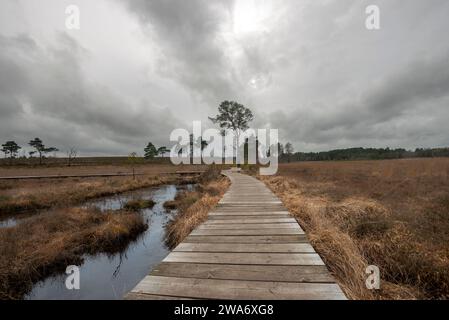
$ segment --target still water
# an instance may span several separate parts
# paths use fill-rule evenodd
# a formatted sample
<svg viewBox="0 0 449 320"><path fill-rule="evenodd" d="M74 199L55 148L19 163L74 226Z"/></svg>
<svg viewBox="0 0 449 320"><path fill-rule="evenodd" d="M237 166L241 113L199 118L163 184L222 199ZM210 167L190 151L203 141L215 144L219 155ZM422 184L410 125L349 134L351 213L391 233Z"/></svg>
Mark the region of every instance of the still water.
<svg viewBox="0 0 449 320"><path fill-rule="evenodd" d="M124 252L110 256L103 254L84 257L84 262L80 267L80 290L68 290L65 285L66 274L48 278L36 284L26 299L122 299L124 295L134 288L136 284L146 276L153 267L163 260L169 251L164 242L164 227L175 212L167 213L163 207L163 203L174 198L178 189L192 189L192 185L179 187L171 185L145 190L141 190L88 202L85 206L95 206L103 210L120 209L125 202L134 198L153 199L156 203L152 209L146 209L141 211L150 226L138 239L130 244Z"/></svg>

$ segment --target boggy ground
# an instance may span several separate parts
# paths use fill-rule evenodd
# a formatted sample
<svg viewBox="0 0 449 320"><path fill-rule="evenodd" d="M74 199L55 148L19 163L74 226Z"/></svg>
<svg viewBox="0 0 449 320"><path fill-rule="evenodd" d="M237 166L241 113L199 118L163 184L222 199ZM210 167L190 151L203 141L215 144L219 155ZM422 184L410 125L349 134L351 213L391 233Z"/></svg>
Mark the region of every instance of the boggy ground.
<svg viewBox="0 0 449 320"><path fill-rule="evenodd" d="M34 283L56 273L63 272L68 265L81 264L83 254L112 253L121 252L130 242L135 239L148 227L139 212L139 208L152 206L152 202L143 200L126 204L129 210L120 210L105 212L90 208L79 208L71 207L90 199L115 194L127 191L170 183L182 184L196 182L197 177L178 177L174 175L155 175L146 176L109 178L21 180L0 182L0 217L21 217L24 212L28 218L21 220L15 227L0 228L0 299L21 299L31 288ZM148 168L144 170L155 172L166 172L168 167L163 164L154 168ZM34 170L33 174L41 174L50 168L21 168L17 170ZM16 170L12 166L2 170ZM171 166L171 171L181 168ZM60 168L61 170L75 170L71 168ZM52 170L49 174L56 174ZM122 168L124 172L128 168Z"/></svg>
<svg viewBox="0 0 449 320"><path fill-rule="evenodd" d="M162 172L171 172L183 169L176 166L162 165L141 165L135 171L149 174L144 176L128 177L94 178L78 178L54 179L0 181L0 217L11 216L21 213L28 213L59 206L68 206L80 203L90 199L124 192L146 187L150 187L170 183L187 183L192 181L192 177L178 177L174 175L161 175ZM130 172L129 166L85 166L87 167L26 168L0 167L0 176L6 172L10 175L21 174L27 175L64 174L114 172ZM199 167L194 170L205 169Z"/></svg>
<svg viewBox="0 0 449 320"><path fill-rule="evenodd" d="M34 283L56 273L63 272L68 265L80 265L84 254L93 254L101 252L112 253L119 252L127 246L129 242L137 238L139 234L147 229L146 223L141 215L136 212L118 211L102 212L96 209L66 208L45 212L27 219L14 227L0 229L0 299L19 299L31 289Z"/></svg>
<svg viewBox="0 0 449 320"><path fill-rule="evenodd" d="M321 255L348 297L354 299L449 299L449 159L419 159L372 161L330 162L301 162L281 165L277 176L259 177L276 193L305 230L315 248ZM381 290L367 290L365 284L366 277L365 268L369 265L376 265L381 269Z"/></svg>

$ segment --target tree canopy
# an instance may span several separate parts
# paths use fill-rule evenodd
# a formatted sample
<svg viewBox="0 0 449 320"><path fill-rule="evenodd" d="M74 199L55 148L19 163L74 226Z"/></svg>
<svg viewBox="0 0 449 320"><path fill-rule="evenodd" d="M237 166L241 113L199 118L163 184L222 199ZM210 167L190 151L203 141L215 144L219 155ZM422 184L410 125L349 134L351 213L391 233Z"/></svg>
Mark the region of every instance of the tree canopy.
<svg viewBox="0 0 449 320"><path fill-rule="evenodd" d="M249 128L249 124L254 118L252 111L239 103L234 101L223 101L218 108L218 115L214 117L208 117L212 122L219 125L221 129L229 129L235 131L238 135L238 131L243 131Z"/></svg>
<svg viewBox="0 0 449 320"><path fill-rule="evenodd" d="M43 143L43 141L39 138L37 137L35 138L29 142L29 145L34 148L39 155L40 162L42 165L42 160L43 156L47 153L58 151L59 151L57 148L53 147L46 147Z"/></svg>
<svg viewBox="0 0 449 320"><path fill-rule="evenodd" d="M149 142L145 148L144 149L144 158L147 159L151 159L158 155L158 150L152 142Z"/></svg>
<svg viewBox="0 0 449 320"><path fill-rule="evenodd" d="M21 148L15 141L7 141L6 143L2 145L2 147L1 151L5 153L5 156L9 156L11 162L13 158L15 158L18 152Z"/></svg>

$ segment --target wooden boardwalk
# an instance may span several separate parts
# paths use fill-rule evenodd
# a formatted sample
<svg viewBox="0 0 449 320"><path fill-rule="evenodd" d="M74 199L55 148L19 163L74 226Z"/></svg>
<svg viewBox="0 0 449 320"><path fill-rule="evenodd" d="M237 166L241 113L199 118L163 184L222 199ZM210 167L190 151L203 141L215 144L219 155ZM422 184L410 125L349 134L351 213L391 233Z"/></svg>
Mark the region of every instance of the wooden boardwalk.
<svg viewBox="0 0 449 320"><path fill-rule="evenodd" d="M215 209L210 213L207 221L199 226L135 287L125 298L130 299L255 299L260 300L283 299L347 299L330 274L320 257L308 242L303 230L285 208L277 197L260 181L252 177L235 172L225 172L233 184Z"/></svg>

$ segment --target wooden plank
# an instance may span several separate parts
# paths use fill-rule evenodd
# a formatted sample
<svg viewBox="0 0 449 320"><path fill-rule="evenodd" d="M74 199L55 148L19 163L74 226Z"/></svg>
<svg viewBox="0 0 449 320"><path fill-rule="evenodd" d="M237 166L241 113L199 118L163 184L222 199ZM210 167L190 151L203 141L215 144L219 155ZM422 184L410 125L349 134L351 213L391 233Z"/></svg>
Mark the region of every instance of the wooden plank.
<svg viewBox="0 0 449 320"><path fill-rule="evenodd" d="M285 210L285 208L280 204L271 204L267 203L267 204L262 203L258 202L260 203L244 204L217 204L217 208L230 210L237 209L241 209L245 210L258 208L261 209L272 209Z"/></svg>
<svg viewBox="0 0 449 320"><path fill-rule="evenodd" d="M314 253L214 253L192 252L172 252L162 261L167 262L205 263L224 264L244 264L267 265L295 265L299 266L306 265L324 265L324 264L319 255Z"/></svg>
<svg viewBox="0 0 449 320"><path fill-rule="evenodd" d="M329 273L326 266L303 266L299 268L295 266L253 265L212 264L186 263L172 263L164 262L155 267L150 275L172 277L208 279L237 280L268 281L289 282L297 282L330 283L334 282L333 278Z"/></svg>
<svg viewBox="0 0 449 320"><path fill-rule="evenodd" d="M263 229L284 228L299 229L298 223L271 223L259 224L261 223L245 224L204 224L200 225L196 230L214 230L218 229L225 230L229 229L231 230L244 229L242 230L256 229L258 230Z"/></svg>
<svg viewBox="0 0 449 320"><path fill-rule="evenodd" d="M193 235L247 235L245 236L252 235L288 235L305 234L299 227L295 229L287 228L282 228L260 229L246 229L248 230L242 229L238 230L228 229L223 230L219 229L217 230L213 229L207 230L209 229L196 229L190 233Z"/></svg>
<svg viewBox="0 0 449 320"><path fill-rule="evenodd" d="M215 210L215 211L209 213L209 217L218 216L224 216L222 215L228 216L233 215L240 216L238 215L253 216L258 216L256 217L263 216L273 216L278 215L283 216L287 216L291 217L291 216L288 211L246 211L242 210L224 211Z"/></svg>
<svg viewBox="0 0 449 320"><path fill-rule="evenodd" d="M258 223L262 224L263 223L267 224L278 223L296 223L296 220L293 218L261 218L255 217L251 218L235 219L234 217L231 219L210 219L206 221L203 225L207 225L228 224L249 224Z"/></svg>
<svg viewBox="0 0 449 320"><path fill-rule="evenodd" d="M259 216L257 215L248 215L242 214L240 215L217 215L209 216L207 221L225 220L244 219L255 219L259 218ZM293 217L289 214L277 214L273 215L264 215L260 216L260 218L261 219L278 219L287 218L291 218Z"/></svg>
<svg viewBox="0 0 449 320"><path fill-rule="evenodd" d="M219 202L219 203L218 207L225 206L253 206L257 205L258 206L274 204L282 204L282 202L280 201L272 201L265 199L263 200L243 201L228 200Z"/></svg>
<svg viewBox="0 0 449 320"><path fill-rule="evenodd" d="M303 234L304 235L294 235L272 236L198 236L190 235L182 242L191 243L198 243L202 242L209 243L298 243L296 242L302 243L307 242L307 237Z"/></svg>
<svg viewBox="0 0 449 320"><path fill-rule="evenodd" d="M304 243L282 244L238 244L240 243L231 244L203 243L180 243L172 252L247 252L260 253L264 252L271 253L313 253L315 252L313 248L310 244Z"/></svg>
<svg viewBox="0 0 449 320"><path fill-rule="evenodd" d="M262 300L297 299L346 299L337 284L317 283L299 283L277 282L223 280L209 279L183 278L152 276L146 276L132 292L159 295L179 296L193 298L220 299L241 299L248 300L253 299Z"/></svg>

